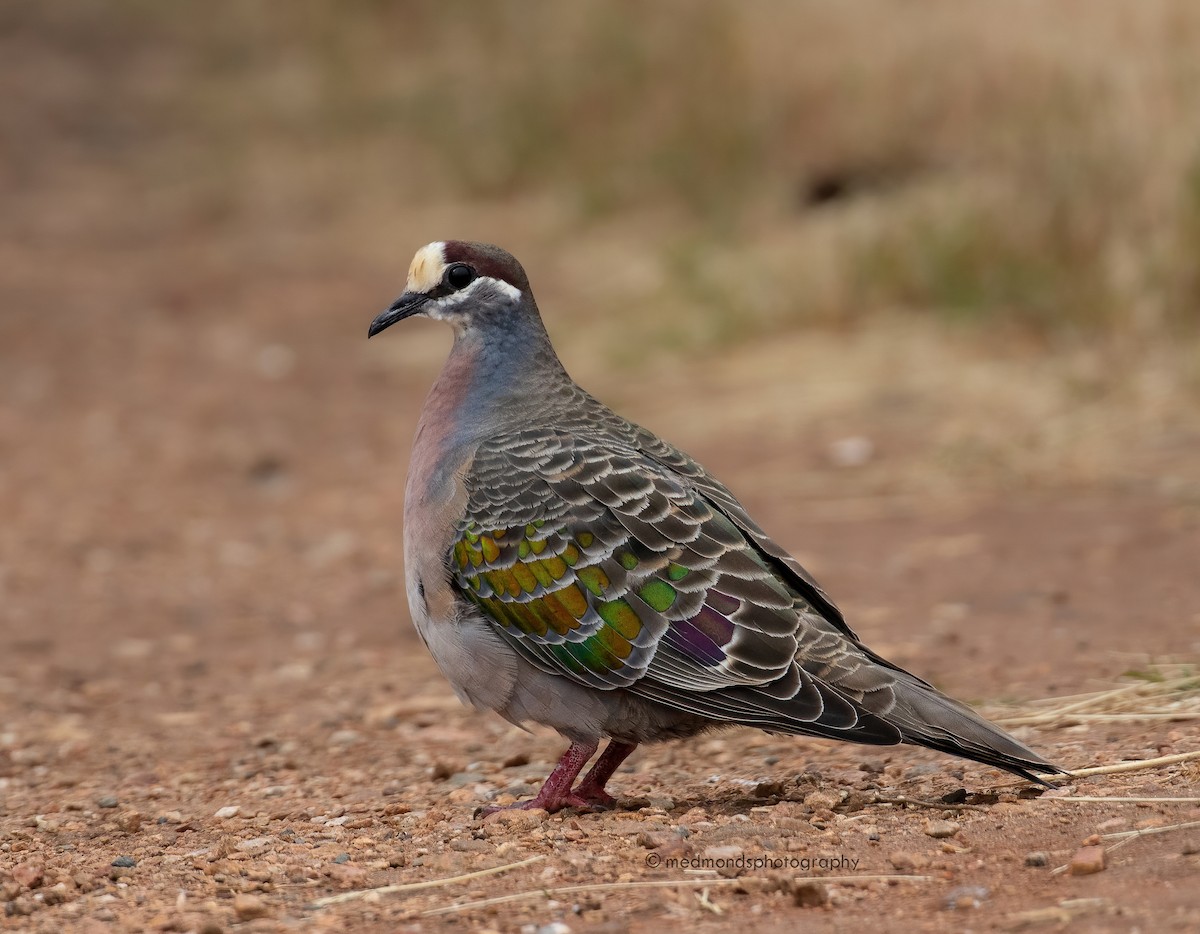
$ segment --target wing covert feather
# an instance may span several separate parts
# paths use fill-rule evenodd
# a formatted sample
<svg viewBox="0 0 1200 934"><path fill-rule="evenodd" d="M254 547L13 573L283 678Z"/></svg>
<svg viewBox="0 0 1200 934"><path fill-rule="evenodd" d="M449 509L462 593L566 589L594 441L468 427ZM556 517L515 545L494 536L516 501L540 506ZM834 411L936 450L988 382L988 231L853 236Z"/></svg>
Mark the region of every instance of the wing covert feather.
<svg viewBox="0 0 1200 934"><path fill-rule="evenodd" d="M764 551L759 537L766 539L723 486L697 483L681 454L674 457L686 472L676 471L667 447L650 453L608 437L604 444L560 430L524 430L482 444L467 475L468 504L448 563L455 585L493 621L507 641L537 667L601 690L625 688L657 701L717 719L771 724L770 728L807 732L860 730L868 741L896 742L898 732L869 714L889 707L888 678L864 659L848 659L844 622L827 620L805 595L807 575L776 546Z"/></svg>

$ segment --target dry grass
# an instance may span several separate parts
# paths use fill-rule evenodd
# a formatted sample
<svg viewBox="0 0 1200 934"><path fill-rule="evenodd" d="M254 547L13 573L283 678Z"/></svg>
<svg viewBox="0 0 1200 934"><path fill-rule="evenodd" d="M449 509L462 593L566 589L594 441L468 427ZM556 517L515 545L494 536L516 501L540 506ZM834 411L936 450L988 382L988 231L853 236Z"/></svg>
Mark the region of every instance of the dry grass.
<svg viewBox="0 0 1200 934"><path fill-rule="evenodd" d="M0 19L5 57L43 75L24 83L25 67L5 69L14 111L4 143L18 195L56 181L95 192L107 183L136 190L144 208L137 220L112 217L94 197L74 206L95 225L125 227L311 225L435 206L504 204L508 242L564 245L563 232L608 227L622 243L605 283L642 264L667 283L686 317L663 295L632 290L674 322L681 340L704 343L817 321L845 322L904 306L950 319L1015 324L1043 333L1074 329L1151 333L1196 318L1200 230L1200 8L1186 0L984 4L926 0L920 14L878 0L850 5L701 2L496 5L467 2L212 5L72 2L15 4ZM60 159L45 161L39 142L56 146Z"/></svg>
<svg viewBox="0 0 1200 934"><path fill-rule="evenodd" d="M550 888L543 887L506 895L448 905L421 911L422 916L444 915L477 910L509 903L540 899L557 900L565 896L597 892L620 892L641 889L659 889L714 887L744 887L749 884L747 879L737 878L700 877L689 879L632 881L588 884ZM831 885L846 884L857 886L875 883L924 883L931 881L932 876L893 873L879 875L867 874L796 877L790 881L794 884L813 882Z"/></svg>
<svg viewBox="0 0 1200 934"><path fill-rule="evenodd" d="M385 895L411 892L446 886L499 874L544 860L544 855L536 855L525 859L501 865L488 869L422 882L389 885L372 889L352 891L322 898L313 902L313 907L321 907L370 898L377 898Z"/></svg>
<svg viewBox="0 0 1200 934"><path fill-rule="evenodd" d="M1179 722L1200 719L1200 673L1192 662L1149 663L1141 668L1127 672L1118 686L1084 694L1035 700L1025 703L1020 710L997 714L995 721L1009 728L1024 726L1055 728L1084 724L1143 722Z"/></svg>

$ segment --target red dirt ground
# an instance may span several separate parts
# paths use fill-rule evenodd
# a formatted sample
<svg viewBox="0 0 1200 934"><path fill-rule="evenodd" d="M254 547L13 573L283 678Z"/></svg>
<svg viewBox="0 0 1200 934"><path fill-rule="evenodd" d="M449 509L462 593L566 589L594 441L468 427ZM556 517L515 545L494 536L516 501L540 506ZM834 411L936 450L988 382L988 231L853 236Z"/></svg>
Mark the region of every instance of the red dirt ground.
<svg viewBox="0 0 1200 934"><path fill-rule="evenodd" d="M181 247L116 247L86 263L41 247L9 256L0 333L0 885L5 931L518 930L561 922L572 930L655 931L672 922L707 931L750 922L759 930L1059 930L1077 917L1080 930L1195 930L1200 928L1200 827L1147 836L1110 850L1106 869L1090 876L1059 872L1088 836L1199 820L1200 762L1076 781L1064 792L1031 797L996 771L922 751L799 741L742 729L639 751L613 780L619 811L475 820L471 813L494 794L529 795L563 745L460 708L410 629L403 603L400 524L404 463L418 403L440 361L441 344L418 367L400 370L364 344L365 324L392 287L377 269L259 268L246 279ZM822 580L870 646L970 702L1021 701L1106 687L1148 658L1200 653L1200 509L1146 486L880 498L850 509L813 494L781 496L754 480L766 453L847 492L855 484L796 444L748 427L749 457L693 428L681 441L722 476ZM1024 739L1072 769L1198 749L1198 723L1151 721L1023 731ZM317 899L349 890L438 880L536 857L539 861L493 876L321 907ZM794 859L790 867L691 873L667 859ZM426 914L473 900L595 883L612 887L535 895L505 904ZM1069 802L1071 794L1193 798L1193 803ZM694 378L676 408L720 404L715 390ZM671 409L635 413L670 435ZM887 803L903 796L935 806ZM838 877L812 886L795 878Z"/></svg>

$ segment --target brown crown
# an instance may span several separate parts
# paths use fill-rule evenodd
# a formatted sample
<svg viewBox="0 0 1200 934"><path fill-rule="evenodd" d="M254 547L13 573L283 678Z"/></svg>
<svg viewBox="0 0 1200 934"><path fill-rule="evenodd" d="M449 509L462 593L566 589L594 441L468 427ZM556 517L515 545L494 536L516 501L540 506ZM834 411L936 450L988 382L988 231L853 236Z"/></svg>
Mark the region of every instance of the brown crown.
<svg viewBox="0 0 1200 934"><path fill-rule="evenodd" d="M451 240L444 242L443 252L446 264L463 263L473 267L480 276L486 276L506 282L524 293L529 292L529 283L525 272L520 264L511 254L494 245L476 242Z"/></svg>

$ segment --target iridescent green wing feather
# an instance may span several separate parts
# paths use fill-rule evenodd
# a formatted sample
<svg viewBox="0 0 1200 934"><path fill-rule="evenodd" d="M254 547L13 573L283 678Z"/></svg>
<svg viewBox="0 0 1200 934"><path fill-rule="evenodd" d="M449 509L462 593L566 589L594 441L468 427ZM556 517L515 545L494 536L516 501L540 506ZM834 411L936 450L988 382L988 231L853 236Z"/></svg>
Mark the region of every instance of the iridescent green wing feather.
<svg viewBox="0 0 1200 934"><path fill-rule="evenodd" d="M791 730L800 722L841 730L856 729L865 713L857 701L886 684L851 684L863 669L837 625L824 620L737 523L708 500L691 481L619 438L600 439L550 430L531 430L499 438L481 447L467 476L468 506L449 560L455 583L519 652L540 668L600 689L627 688L654 700L713 717ZM848 680L846 692L824 682L810 666L834 680Z"/></svg>

